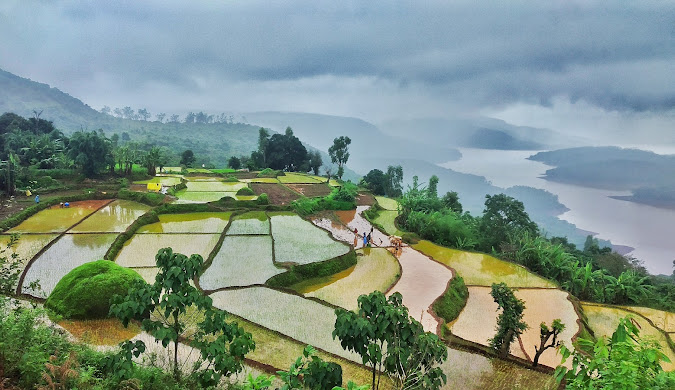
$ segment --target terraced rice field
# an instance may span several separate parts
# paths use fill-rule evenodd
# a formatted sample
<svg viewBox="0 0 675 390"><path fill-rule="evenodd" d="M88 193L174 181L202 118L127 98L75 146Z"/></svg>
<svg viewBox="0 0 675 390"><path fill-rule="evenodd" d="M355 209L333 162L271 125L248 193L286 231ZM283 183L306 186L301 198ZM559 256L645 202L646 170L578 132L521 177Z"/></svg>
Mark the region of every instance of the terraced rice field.
<svg viewBox="0 0 675 390"><path fill-rule="evenodd" d="M398 215L397 211L380 210L377 217L373 221L382 227L388 235L403 236L404 232L398 229L395 224L395 219Z"/></svg>
<svg viewBox="0 0 675 390"><path fill-rule="evenodd" d="M627 309L634 311L646 317L654 323L658 328L670 333L675 332L675 313L658 310L644 307L628 306Z"/></svg>
<svg viewBox="0 0 675 390"><path fill-rule="evenodd" d="M85 263L101 259L117 236L117 234L66 234L57 241L37 258L33 264L25 271L25 278L22 285L22 292L31 295L41 298L46 298L51 292L60 279L73 269ZM29 284L34 281L39 281L42 291L36 292L29 290Z"/></svg>
<svg viewBox="0 0 675 390"><path fill-rule="evenodd" d="M143 226L139 229L137 233L208 233L218 234L222 233L228 223L232 213L230 212L200 212L196 213L176 214L167 214L159 215L159 222Z"/></svg>
<svg viewBox="0 0 675 390"><path fill-rule="evenodd" d="M10 235L0 235L0 252L4 250L5 252L0 256L6 256L9 260L15 253L23 269L31 259L43 248L50 242L59 236L56 234L24 234L19 236L19 240L13 247L9 248L7 246L10 241ZM12 285L13 289L18 286Z"/></svg>
<svg viewBox="0 0 675 390"><path fill-rule="evenodd" d="M337 242L330 238L328 233L316 227L311 223L296 215L275 215L271 217L271 230L275 243L275 261L278 263L290 263L305 264L327 260L344 254L349 251L349 246Z"/></svg>
<svg viewBox="0 0 675 390"><path fill-rule="evenodd" d="M220 238L220 234L159 234L147 233L145 234L137 234L124 244L115 261L120 266L132 268L137 267L154 267L156 264L155 257L160 248L172 247L174 253L180 253L189 256L193 254L199 254L206 260Z"/></svg>
<svg viewBox="0 0 675 390"><path fill-rule="evenodd" d="M594 332L596 337L605 337L610 338L618 325L620 319L630 315L638 324L640 328L640 337L644 339L645 337L650 338L658 342L662 347L661 351L669 358L670 362L662 362L661 365L664 369L670 371L675 370L675 351L669 347L666 337L661 331L653 326L644 318L629 311L614 307L610 307L587 303L583 303L582 306L584 313L587 317L589 325Z"/></svg>
<svg viewBox="0 0 675 390"><path fill-rule="evenodd" d="M260 234L265 235L270 234L270 222L266 214L261 211L252 211L239 215L235 216L227 232L227 235L256 235Z"/></svg>
<svg viewBox="0 0 675 390"><path fill-rule="evenodd" d="M333 189L325 183L321 183L319 184L286 184L286 188L287 187L300 194L306 197L317 197L329 195Z"/></svg>
<svg viewBox="0 0 675 390"><path fill-rule="evenodd" d="M350 230L344 226L344 225L329 218L315 218L311 220L313 224L331 233L331 234L336 240L345 242L349 244L354 245L354 240L355 234ZM362 245L362 241L359 245L360 240L357 240L357 246Z"/></svg>
<svg viewBox="0 0 675 390"><path fill-rule="evenodd" d="M285 269L278 268L274 265L272 257L272 240L270 236L226 236L220 250L214 258L212 263L199 279L200 287L205 290L215 290L220 288L236 286L247 286L255 284L262 284L268 279L273 276L286 271Z"/></svg>
<svg viewBox="0 0 675 390"><path fill-rule="evenodd" d="M160 183L165 186L172 186L177 185L181 183L181 176L156 176L150 180L136 181L135 180L134 184L143 184L156 183Z"/></svg>
<svg viewBox="0 0 675 390"><path fill-rule="evenodd" d="M276 178L255 178L253 179L246 179L245 181L252 183L279 183L279 180Z"/></svg>
<svg viewBox="0 0 675 390"><path fill-rule="evenodd" d="M155 267L127 267L135 271L149 284L153 284L155 281L156 276L159 272L159 268Z"/></svg>
<svg viewBox="0 0 675 390"><path fill-rule="evenodd" d="M77 233L84 232L122 232L138 218L148 211L150 207L146 205L131 201L125 200L116 200L96 212L69 231Z"/></svg>
<svg viewBox="0 0 675 390"><path fill-rule="evenodd" d="M381 196L375 196L375 198L378 202L379 206L386 210L393 211L397 211L398 209L398 203L396 200L389 198Z"/></svg>
<svg viewBox="0 0 675 390"><path fill-rule="evenodd" d="M453 276L452 271L409 247L403 247L399 259L402 270L401 276L399 280L390 291L389 295L394 292L400 292L403 297L403 303L409 310L409 315L419 321L423 326L425 331L436 333L439 323L431 313L430 307L434 300L443 294L449 281Z"/></svg>
<svg viewBox="0 0 675 390"><path fill-rule="evenodd" d="M318 183L325 182L325 179L322 180L321 178L298 173L286 172L285 176L278 176L277 178L281 183L306 184L314 184Z"/></svg>
<svg viewBox="0 0 675 390"><path fill-rule="evenodd" d="M540 340L539 324L544 321L549 327L554 319L559 319L566 325L565 330L559 335L559 340L567 346L572 348L572 338L579 332L578 317L571 302L567 299L568 293L555 289L520 289L515 292L516 297L525 301L524 321L529 327L520 337L523 346L516 342L511 345L511 354L530 360L535 356L535 345L539 346ZM448 327L458 337L484 345L488 345L488 339L495 336L497 323L497 305L490 294L491 288L474 286L469 288L469 298L466 306L456 321ZM541 356L540 363L551 367L555 367L560 364L561 358L555 349L548 349ZM566 365L571 365L571 361L567 361Z"/></svg>
<svg viewBox="0 0 675 390"><path fill-rule="evenodd" d="M72 202L68 208L61 208L57 205L41 211L27 219L17 226L7 231L7 233L41 233L64 232L72 226L91 214L101 207L110 202L110 200L92 200L84 201Z"/></svg>
<svg viewBox="0 0 675 390"><path fill-rule="evenodd" d="M361 294L368 294L376 290L386 292L397 280L401 272L399 263L389 251L383 248L358 250L357 264L348 270L341 272L344 276L337 279L331 277L308 280L291 288L307 296L315 297L349 310L354 310L358 308L357 299Z"/></svg>
<svg viewBox="0 0 675 390"><path fill-rule="evenodd" d="M490 286L494 283L504 282L510 287L533 287L556 288L554 283L539 276L518 265L501 260L485 254L462 251L443 247L424 240L412 246L417 250L455 269L463 277L466 285Z"/></svg>
<svg viewBox="0 0 675 390"><path fill-rule="evenodd" d="M236 192L211 192L201 191L203 192L183 190L176 193L177 200L176 203L205 203L214 202L219 200L224 197L230 197L236 200Z"/></svg>
<svg viewBox="0 0 675 390"><path fill-rule="evenodd" d="M361 214L371 206L358 206L355 210L345 211L336 211L335 213L341 222L348 227L351 231L358 230L358 235L368 234L371 230L373 228L371 223L366 220ZM372 246L376 246L381 247L390 245L389 236L376 229L372 230L371 238ZM361 240L360 246L362 246L362 242Z"/></svg>
<svg viewBox="0 0 675 390"><path fill-rule="evenodd" d="M334 328L336 317L332 308L310 300L264 287L251 287L242 289L221 291L211 294L214 306L267 328L283 334L301 342L309 344L326 351L356 362L361 363L360 356L346 351L342 348L338 340L333 340L331 334Z"/></svg>
<svg viewBox="0 0 675 390"><path fill-rule="evenodd" d="M247 183L237 182L208 181L195 181L191 180L186 183L187 187L187 192L236 192L242 188L247 187Z"/></svg>

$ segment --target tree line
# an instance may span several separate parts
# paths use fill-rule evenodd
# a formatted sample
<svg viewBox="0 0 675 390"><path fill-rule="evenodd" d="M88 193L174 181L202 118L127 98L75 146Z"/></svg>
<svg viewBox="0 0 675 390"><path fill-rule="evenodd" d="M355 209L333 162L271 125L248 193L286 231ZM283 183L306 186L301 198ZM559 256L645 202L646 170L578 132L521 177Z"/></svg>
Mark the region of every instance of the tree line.
<svg viewBox="0 0 675 390"><path fill-rule="evenodd" d="M199 112L189 112L183 117L177 114L169 114L162 112L154 115L155 121L161 123L175 123L198 124L209 124L216 123L235 124L246 123L246 117L240 116L239 120L235 121L235 115L223 113L217 114L209 114L200 110ZM145 108L140 108L136 110L129 106L118 108L112 108L106 105L100 109L101 114L110 115L122 119L126 119L144 121L148 121L153 117L152 113Z"/></svg>

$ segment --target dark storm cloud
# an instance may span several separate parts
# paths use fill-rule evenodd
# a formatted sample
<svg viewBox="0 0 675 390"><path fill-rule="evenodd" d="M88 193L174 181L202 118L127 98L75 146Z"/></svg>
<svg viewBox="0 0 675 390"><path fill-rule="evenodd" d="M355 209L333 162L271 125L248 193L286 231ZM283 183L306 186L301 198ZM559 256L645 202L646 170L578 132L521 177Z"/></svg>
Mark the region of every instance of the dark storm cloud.
<svg viewBox="0 0 675 390"><path fill-rule="evenodd" d="M379 80L393 85L403 95L413 86L431 99L447 99L449 103L476 106L500 106L520 102L546 105L554 97L565 96L573 100L584 100L607 109L657 111L675 109L675 3L664 1L533 1L473 2L311 1L295 2L243 1L239 2L105 1L14 1L0 5L0 67L39 80L46 80L67 90L71 83L75 89L95 80L106 79L120 91L138 91L148 84L163 85L177 92L209 95L213 86L246 81L252 86L268 83L284 83L330 76L337 86L347 80ZM373 85L363 86L365 95L375 92Z"/></svg>

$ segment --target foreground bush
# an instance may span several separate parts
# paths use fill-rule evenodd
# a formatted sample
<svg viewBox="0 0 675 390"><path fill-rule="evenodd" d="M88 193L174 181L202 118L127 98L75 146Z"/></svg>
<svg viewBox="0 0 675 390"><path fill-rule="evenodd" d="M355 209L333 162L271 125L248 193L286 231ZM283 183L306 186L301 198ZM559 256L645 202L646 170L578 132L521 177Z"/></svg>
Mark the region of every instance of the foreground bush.
<svg viewBox="0 0 675 390"><path fill-rule="evenodd" d="M110 309L110 298L117 294L126 294L130 287L137 281L143 281L142 277L134 271L120 266L110 261L104 260L99 260L82 265L74 269L61 279L52 292L45 303L45 307L67 319L90 319L107 317Z"/></svg>
<svg viewBox="0 0 675 390"><path fill-rule="evenodd" d="M469 293L462 277L456 275L450 282L444 294L434 301L432 308L434 312L446 322L448 323L456 319L466 304Z"/></svg>

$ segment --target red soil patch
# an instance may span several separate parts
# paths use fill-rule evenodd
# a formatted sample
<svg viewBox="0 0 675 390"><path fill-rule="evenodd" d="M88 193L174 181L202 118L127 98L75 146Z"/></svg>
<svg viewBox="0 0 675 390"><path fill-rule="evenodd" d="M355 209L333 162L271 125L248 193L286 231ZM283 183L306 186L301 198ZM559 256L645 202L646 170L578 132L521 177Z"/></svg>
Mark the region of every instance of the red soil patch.
<svg viewBox="0 0 675 390"><path fill-rule="evenodd" d="M285 187L279 184L271 183L250 183L252 189L256 195L261 195L259 194L265 193L268 195L270 203L276 205L285 205L289 204L294 200L300 198L300 195Z"/></svg>

